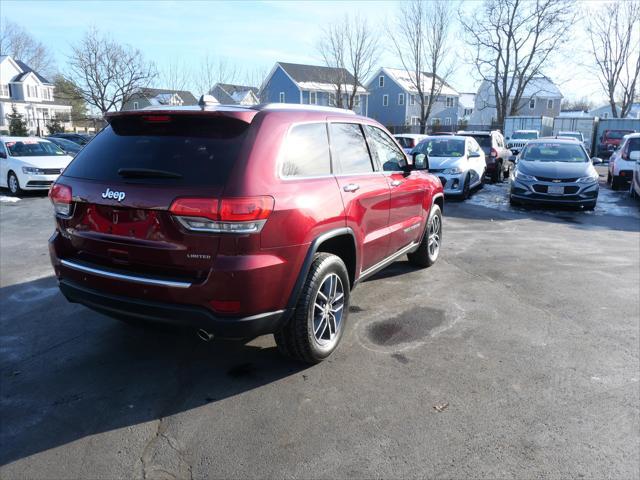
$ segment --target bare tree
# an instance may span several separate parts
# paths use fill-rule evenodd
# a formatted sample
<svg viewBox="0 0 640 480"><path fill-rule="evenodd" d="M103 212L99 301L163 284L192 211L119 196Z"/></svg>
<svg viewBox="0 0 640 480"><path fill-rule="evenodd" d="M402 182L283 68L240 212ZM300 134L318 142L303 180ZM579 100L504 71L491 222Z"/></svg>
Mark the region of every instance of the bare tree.
<svg viewBox="0 0 640 480"><path fill-rule="evenodd" d="M572 100L568 99L564 99L561 104L561 110L566 111L588 111L594 108L594 104L587 96Z"/></svg>
<svg viewBox="0 0 640 480"><path fill-rule="evenodd" d="M194 73L194 85L198 95L210 92L213 86L218 83L235 83L240 77L240 69L236 64L223 57L215 57L208 54L199 62L199 67Z"/></svg>
<svg viewBox="0 0 640 480"><path fill-rule="evenodd" d="M171 90L186 90L190 84L192 79L192 73L186 63L178 59L174 59L165 64L161 71L160 75L161 87Z"/></svg>
<svg viewBox="0 0 640 480"><path fill-rule="evenodd" d="M68 59L68 72L66 77L75 84L79 92L87 103L96 108L103 114L114 109L119 109L128 102L134 93L148 86L151 81L157 77L157 72L154 64L144 60L140 51L131 47L119 44L110 38L101 34L97 29L90 29L77 45L72 47L72 52Z"/></svg>
<svg viewBox="0 0 640 480"><path fill-rule="evenodd" d="M417 92L417 101L420 107L420 132L425 133L428 120L447 80L453 70L453 65L448 48L450 41L450 29L452 13L451 3L445 0L428 1L424 0L410 0L400 5L394 25L387 27L388 35L391 39L394 50L408 76L412 89Z"/></svg>
<svg viewBox="0 0 640 480"><path fill-rule="evenodd" d="M255 68L245 70L242 81L244 85L253 87L260 88L264 80L267 76L269 72L269 68L259 67L253 67Z"/></svg>
<svg viewBox="0 0 640 480"><path fill-rule="evenodd" d="M606 3L602 5L589 17L587 30L589 34L591 47L590 53L595 63L595 70L603 90L607 96L613 117L626 117L634 101L640 69L640 3L633 1Z"/></svg>
<svg viewBox="0 0 640 480"><path fill-rule="evenodd" d="M381 47L378 36L374 33L366 19L359 16L351 17L347 15L340 21L335 23L324 29L317 48L327 66L335 68L334 72L328 75L327 82L335 85L335 96L334 105L341 108L354 109L359 94L359 90L367 77L371 75L380 55Z"/></svg>
<svg viewBox="0 0 640 480"><path fill-rule="evenodd" d="M542 76L544 67L550 63L552 56L559 48L576 18L573 0L485 0L482 5L466 18L461 19L467 42L473 50L473 61L482 80L488 82L491 87L494 101L482 107L496 108L497 122L501 125L507 115L517 115L523 104L525 90L534 78Z"/></svg>
<svg viewBox="0 0 640 480"><path fill-rule="evenodd" d="M28 32L24 28L13 22L5 20L0 30L0 55L8 55L23 62L35 71L47 76L50 76L54 71L54 62L50 51L45 45L37 40Z"/></svg>

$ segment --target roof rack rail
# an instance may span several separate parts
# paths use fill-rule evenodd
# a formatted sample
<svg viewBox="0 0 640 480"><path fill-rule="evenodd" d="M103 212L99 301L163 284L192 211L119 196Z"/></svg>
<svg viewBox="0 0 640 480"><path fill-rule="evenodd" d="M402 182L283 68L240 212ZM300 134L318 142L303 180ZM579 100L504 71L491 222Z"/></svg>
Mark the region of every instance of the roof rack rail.
<svg viewBox="0 0 640 480"><path fill-rule="evenodd" d="M258 110L302 110L337 113L356 115L356 113L351 110L334 107L303 104L277 103L268 103L264 104L259 104L252 107Z"/></svg>

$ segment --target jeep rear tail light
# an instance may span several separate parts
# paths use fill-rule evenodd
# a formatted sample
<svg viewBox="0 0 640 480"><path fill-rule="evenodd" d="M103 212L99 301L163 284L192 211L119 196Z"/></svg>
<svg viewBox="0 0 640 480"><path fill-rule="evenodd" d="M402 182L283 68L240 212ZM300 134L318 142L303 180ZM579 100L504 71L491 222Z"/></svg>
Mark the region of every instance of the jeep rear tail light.
<svg viewBox="0 0 640 480"><path fill-rule="evenodd" d="M49 196L54 207L55 213L62 216L70 216L72 204L72 191L70 187L63 184L56 183L50 188Z"/></svg>
<svg viewBox="0 0 640 480"><path fill-rule="evenodd" d="M495 148L492 148L490 154L493 157L497 157L497 152Z"/></svg>
<svg viewBox="0 0 640 480"><path fill-rule="evenodd" d="M180 223L184 227L188 230L215 233L257 233L261 231L274 206L274 199L269 196L260 196L256 197L243 197L218 199L196 198L178 198L171 204L170 211Z"/></svg>

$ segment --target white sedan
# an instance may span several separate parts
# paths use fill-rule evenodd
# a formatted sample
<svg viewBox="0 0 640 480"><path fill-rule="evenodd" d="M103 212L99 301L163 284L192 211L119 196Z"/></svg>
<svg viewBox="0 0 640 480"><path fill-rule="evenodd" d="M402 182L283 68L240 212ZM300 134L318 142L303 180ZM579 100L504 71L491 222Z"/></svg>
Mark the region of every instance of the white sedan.
<svg viewBox="0 0 640 480"><path fill-rule="evenodd" d="M631 158L631 154L636 151L640 151L640 133L632 133L624 136L619 148L612 154L609 160L607 181L614 191L628 184L632 180L634 170L636 166L636 162Z"/></svg>
<svg viewBox="0 0 640 480"><path fill-rule="evenodd" d="M428 156L429 172L438 176L444 188L445 195L453 195L465 198L469 196L471 189L481 186L486 167L485 154L475 139L467 136L429 136L420 142L413 150L412 154L422 153Z"/></svg>
<svg viewBox="0 0 640 480"><path fill-rule="evenodd" d="M7 187L12 195L17 195L26 190L48 190L49 188L71 161L72 157L66 154L55 144L47 140L36 137L20 137L0 136L0 187Z"/></svg>

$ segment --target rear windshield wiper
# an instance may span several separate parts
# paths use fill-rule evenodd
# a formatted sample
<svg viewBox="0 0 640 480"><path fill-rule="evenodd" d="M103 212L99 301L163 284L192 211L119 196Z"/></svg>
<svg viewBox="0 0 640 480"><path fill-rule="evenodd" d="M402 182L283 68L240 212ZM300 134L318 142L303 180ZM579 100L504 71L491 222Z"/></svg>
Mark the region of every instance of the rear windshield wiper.
<svg viewBox="0 0 640 480"><path fill-rule="evenodd" d="M182 178L182 175L178 173L170 171L154 169L138 168L120 168L117 173L122 177L127 178Z"/></svg>

